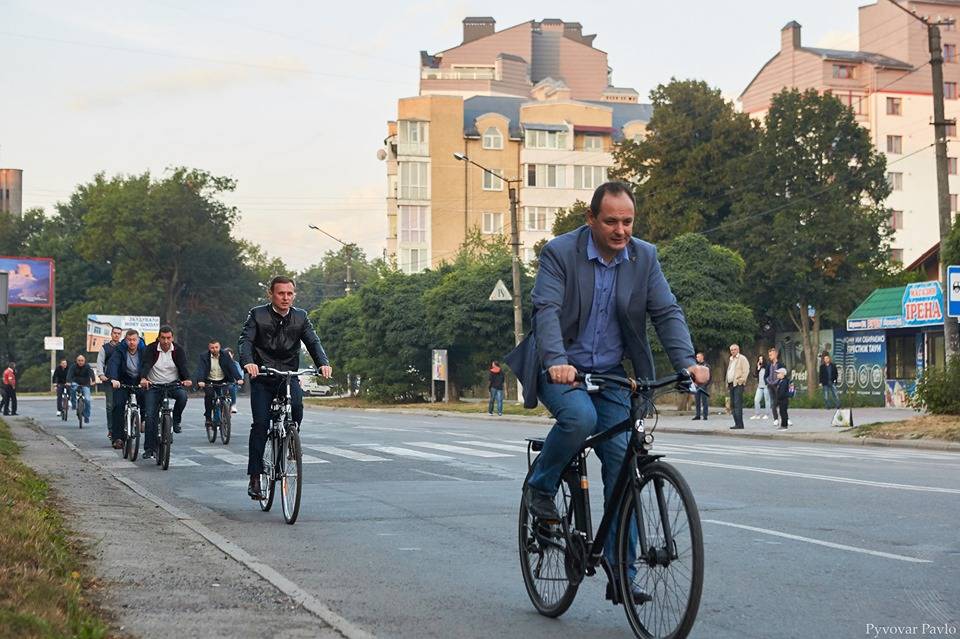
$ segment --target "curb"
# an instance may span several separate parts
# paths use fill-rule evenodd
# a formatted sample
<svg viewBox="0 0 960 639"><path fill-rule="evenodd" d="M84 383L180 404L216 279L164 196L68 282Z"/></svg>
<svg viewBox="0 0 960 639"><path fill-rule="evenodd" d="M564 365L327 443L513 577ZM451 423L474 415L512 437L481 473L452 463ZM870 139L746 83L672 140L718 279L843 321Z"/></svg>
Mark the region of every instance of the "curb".
<svg viewBox="0 0 960 639"><path fill-rule="evenodd" d="M347 639L374 639L374 635L358 627L333 611L314 596L255 556L248 553L239 546L206 526L183 511L167 502L133 480L120 476L91 457L84 454L82 450L62 435L51 433L40 423L30 418L25 418L29 425L45 435L60 442L84 461L103 471L138 495L159 507L172 516L180 523L248 569L257 574L285 595L295 601L310 613L328 625Z"/></svg>

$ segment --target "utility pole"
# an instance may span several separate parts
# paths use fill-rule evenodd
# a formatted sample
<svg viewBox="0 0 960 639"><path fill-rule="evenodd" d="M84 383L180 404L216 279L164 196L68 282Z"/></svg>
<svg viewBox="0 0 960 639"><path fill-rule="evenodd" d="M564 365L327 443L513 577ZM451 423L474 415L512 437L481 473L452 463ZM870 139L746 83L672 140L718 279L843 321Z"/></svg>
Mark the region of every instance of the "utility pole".
<svg viewBox="0 0 960 639"><path fill-rule="evenodd" d="M942 288L945 296L949 290L948 274L943 255L945 241L951 230L952 224L950 207L946 126L950 124L956 124L956 120L945 120L943 68L943 54L939 24L954 24L953 19L931 22L893 0L889 0L891 3L925 25L927 29L932 81L934 115L935 147L940 247L940 276ZM951 358L960 353L960 337L957 320L944 314L945 359L949 362Z"/></svg>
<svg viewBox="0 0 960 639"><path fill-rule="evenodd" d="M352 249L354 245L351 243L349 244L332 235L315 225L310 224L308 227L321 233L340 243L344 248L346 267L346 279L344 285L344 291L346 296L350 295L352 291Z"/></svg>

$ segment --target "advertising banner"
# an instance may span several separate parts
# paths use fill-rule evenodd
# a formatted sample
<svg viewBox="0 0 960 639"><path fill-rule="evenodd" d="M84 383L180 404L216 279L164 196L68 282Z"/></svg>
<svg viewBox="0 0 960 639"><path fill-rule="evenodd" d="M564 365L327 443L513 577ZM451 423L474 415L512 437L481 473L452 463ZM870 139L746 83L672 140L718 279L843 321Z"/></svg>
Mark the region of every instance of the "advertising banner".
<svg viewBox="0 0 960 639"><path fill-rule="evenodd" d="M902 314L904 327L938 326L943 324L944 318L944 299L940 282L933 281L908 284L905 288L902 301Z"/></svg>
<svg viewBox="0 0 960 639"><path fill-rule="evenodd" d="M885 333L881 331L861 331L849 333L835 330L833 359L838 369L838 390L870 399L871 403L881 406L885 404L886 378L886 346Z"/></svg>
<svg viewBox="0 0 960 639"><path fill-rule="evenodd" d="M53 298L53 281L54 263L51 258L12 256L0 256L0 271L9 273L7 298L10 307L51 307Z"/></svg>
<svg viewBox="0 0 960 639"><path fill-rule="evenodd" d="M125 331L131 329L137 330L147 344L156 340L159 332L160 322L159 316L127 316L92 314L87 316L86 351L97 354L105 342L109 342L111 332L114 327L118 327Z"/></svg>

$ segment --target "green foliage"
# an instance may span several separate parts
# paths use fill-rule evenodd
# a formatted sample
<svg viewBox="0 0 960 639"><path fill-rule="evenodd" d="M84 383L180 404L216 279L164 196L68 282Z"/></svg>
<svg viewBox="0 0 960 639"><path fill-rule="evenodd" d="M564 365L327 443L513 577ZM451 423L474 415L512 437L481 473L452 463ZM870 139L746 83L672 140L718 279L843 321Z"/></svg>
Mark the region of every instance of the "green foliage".
<svg viewBox="0 0 960 639"><path fill-rule="evenodd" d="M45 364L36 365L25 369L18 375L17 386L18 390L30 392L35 391L49 391L51 384L51 375L49 369L49 361Z"/></svg>
<svg viewBox="0 0 960 639"><path fill-rule="evenodd" d="M960 264L960 216L954 220L954 222L950 232L943 242L941 253L943 263L949 265L956 265Z"/></svg>
<svg viewBox="0 0 960 639"><path fill-rule="evenodd" d="M741 195L740 190L752 177L746 170L750 156L756 152L758 126L745 114L736 112L732 103L725 100L718 89L711 88L703 81L672 79L669 83L657 86L649 95L654 108L645 138L637 142L627 140L614 151L615 168L610 177L634 183L637 203L637 216L633 233L649 241L660 242L688 232L695 232L715 227L729 218ZM716 237L723 243L726 238L722 234Z"/></svg>
<svg viewBox="0 0 960 639"><path fill-rule="evenodd" d="M926 367L917 382L914 394L908 400L910 406L918 410L925 410L934 414L960 415L960 360L960 356L953 356L945 367Z"/></svg>
<svg viewBox="0 0 960 639"><path fill-rule="evenodd" d="M351 244L336 251L327 251L319 262L307 268L295 276L297 284L297 305L306 309L316 309L324 300L342 297L345 293L348 259L351 266L351 290L356 292L372 279L376 278L383 265L382 260L369 260L364 251L355 245Z"/></svg>
<svg viewBox="0 0 960 639"><path fill-rule="evenodd" d="M665 244L659 249L659 256L664 274L686 317L696 349L714 353L725 350L732 342L743 344L750 342L757 329L752 310L744 302L743 274L745 266L743 259L732 250L710 243L704 236L697 234L684 234ZM662 350L659 341L654 338L651 326L651 343L656 351Z"/></svg>

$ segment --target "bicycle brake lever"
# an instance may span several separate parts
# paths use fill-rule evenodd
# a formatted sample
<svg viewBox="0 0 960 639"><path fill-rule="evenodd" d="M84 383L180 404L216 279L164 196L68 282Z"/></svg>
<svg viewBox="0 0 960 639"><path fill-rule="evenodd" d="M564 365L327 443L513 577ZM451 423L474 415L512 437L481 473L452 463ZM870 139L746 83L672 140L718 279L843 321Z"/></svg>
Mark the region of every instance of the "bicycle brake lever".
<svg viewBox="0 0 960 639"><path fill-rule="evenodd" d="M601 390L600 386L594 383L592 379L592 375L588 373L584 375L583 384L584 382L585 389L588 393L592 392L596 392Z"/></svg>

